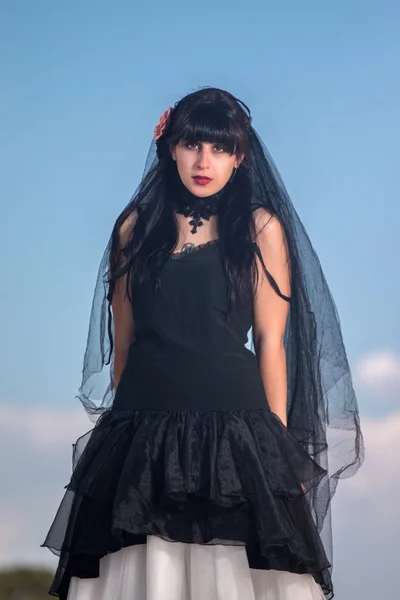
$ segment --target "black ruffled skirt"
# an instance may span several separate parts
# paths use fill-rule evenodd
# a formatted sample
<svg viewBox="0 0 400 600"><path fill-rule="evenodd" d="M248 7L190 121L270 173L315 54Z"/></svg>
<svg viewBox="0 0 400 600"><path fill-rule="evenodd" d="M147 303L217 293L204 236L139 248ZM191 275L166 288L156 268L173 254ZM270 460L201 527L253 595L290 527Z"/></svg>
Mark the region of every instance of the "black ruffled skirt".
<svg viewBox="0 0 400 600"><path fill-rule="evenodd" d="M91 432L82 437L75 446L73 475L54 521L43 545L61 555L50 593L63 599L67 598L71 577L94 578L99 577L99 565L102 557L126 547L146 543L147 536L156 536L168 541L201 544L245 545L250 568L311 574L327 596L331 593L330 566L311 514L306 492L319 483L325 472L294 439L278 417L266 409L242 410L110 410L102 415Z"/></svg>

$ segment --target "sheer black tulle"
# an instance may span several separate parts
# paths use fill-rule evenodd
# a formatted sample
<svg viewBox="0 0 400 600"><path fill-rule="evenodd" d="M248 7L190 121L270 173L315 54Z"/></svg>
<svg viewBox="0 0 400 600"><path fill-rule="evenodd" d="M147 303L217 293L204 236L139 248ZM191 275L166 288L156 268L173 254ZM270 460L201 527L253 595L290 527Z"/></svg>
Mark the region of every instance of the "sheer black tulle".
<svg viewBox="0 0 400 600"><path fill-rule="evenodd" d="M246 545L250 568L267 568L312 574L327 594L331 591L330 565L309 510L309 506L301 485L308 491L316 487L325 474L322 468L308 456L277 417L268 410L248 411L107 411L99 420L92 432L80 439L75 447L75 469L56 518L44 544L62 555L51 592L64 598L71 576L98 577L100 557L131 544L145 543L147 535L155 535L171 541L208 544L222 543Z"/></svg>
<svg viewBox="0 0 400 600"><path fill-rule="evenodd" d="M251 202L254 208L263 207L274 214L283 226L289 250L291 270L291 301L285 336L288 377L288 430L268 412L250 411L239 419L236 411L131 413L123 416L114 412L114 322L110 304L113 291L108 279L121 223L117 222L101 260L93 301L79 397L92 419L100 418L73 475L68 491L45 544L62 552L55 587L65 591L69 575L96 571L100 555L131 543L143 543L148 532L173 540L189 539L212 543L218 531L218 539L225 537L224 515L230 514L225 538L246 544L250 563L261 568L303 569L314 574L329 597L331 593L332 536L330 517L330 504L339 479L352 476L363 462L363 445L357 404L337 311L317 255L268 151L252 126L249 130L250 151L237 171L251 180ZM160 146L152 142L142 180L122 216L126 219L135 210L142 212L159 191ZM300 482L304 483L308 494L301 494ZM178 444L176 427L183 436Z"/></svg>
<svg viewBox="0 0 400 600"><path fill-rule="evenodd" d="M250 154L246 160L246 169L251 178L253 191L252 203L273 212L283 225L288 244L292 269L292 297L285 337L285 346L288 369L288 426L292 435L304 449L328 473L310 493L309 502L313 517L324 543L326 551L332 563L332 539L330 505L339 479L353 476L364 460L364 448L357 403L337 310L319 260L301 220L296 211L270 154L254 129L250 127ZM114 355L113 340L113 319L110 304L110 286L108 282L112 236L106 248L99 268L93 301L81 384L78 397L87 411L94 419L113 404L114 397L113 368ZM145 207L152 197L159 162L156 144L152 142L146 161L143 177L130 203L122 213L126 216L137 207Z"/></svg>

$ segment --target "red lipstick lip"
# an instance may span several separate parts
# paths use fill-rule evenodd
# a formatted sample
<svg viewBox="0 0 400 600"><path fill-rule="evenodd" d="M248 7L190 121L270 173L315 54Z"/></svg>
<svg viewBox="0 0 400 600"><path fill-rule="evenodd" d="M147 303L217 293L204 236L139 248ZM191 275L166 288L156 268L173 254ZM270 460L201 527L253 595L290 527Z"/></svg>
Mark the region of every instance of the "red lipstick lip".
<svg viewBox="0 0 400 600"><path fill-rule="evenodd" d="M201 181L211 181L211 178L202 176L194 176L193 179L197 179Z"/></svg>

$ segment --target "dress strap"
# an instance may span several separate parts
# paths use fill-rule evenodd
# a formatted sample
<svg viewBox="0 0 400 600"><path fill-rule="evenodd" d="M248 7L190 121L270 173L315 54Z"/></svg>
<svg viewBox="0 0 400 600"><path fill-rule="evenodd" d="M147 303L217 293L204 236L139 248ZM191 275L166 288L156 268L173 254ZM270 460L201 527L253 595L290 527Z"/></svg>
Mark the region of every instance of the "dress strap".
<svg viewBox="0 0 400 600"><path fill-rule="evenodd" d="M264 271L271 285L279 296L286 301L290 303L291 301L291 297L285 296L287 295L282 294L276 281L269 271L267 269L264 261L259 246L254 241L253 244L257 255L262 265Z"/></svg>

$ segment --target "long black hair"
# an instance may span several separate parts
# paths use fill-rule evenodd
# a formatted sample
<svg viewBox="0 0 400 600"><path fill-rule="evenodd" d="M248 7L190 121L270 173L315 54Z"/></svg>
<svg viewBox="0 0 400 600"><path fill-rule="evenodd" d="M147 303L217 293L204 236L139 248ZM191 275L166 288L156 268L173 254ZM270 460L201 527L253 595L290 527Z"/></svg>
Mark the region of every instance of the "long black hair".
<svg viewBox="0 0 400 600"><path fill-rule="evenodd" d="M180 142L207 142L220 144L232 155L243 157L231 183L227 183L218 208L218 230L223 267L226 277L228 297L228 319L235 304L250 301L257 279L252 242L255 236L252 199L253 191L249 158L250 152L251 118L250 109L242 102L226 91L215 88L203 88L186 96L177 103L171 112L166 128L157 142L157 162L147 174L138 191L116 221L112 236L109 278L111 299L116 280L127 272L127 293L130 298L133 278L139 285L151 276L156 287L160 282L159 275L163 264L176 247L178 239L177 223L170 199L179 194L182 186L176 163L172 158L171 149ZM121 236L121 231L129 219L134 223L127 236ZM133 220L131 214L137 210L137 218Z"/></svg>

